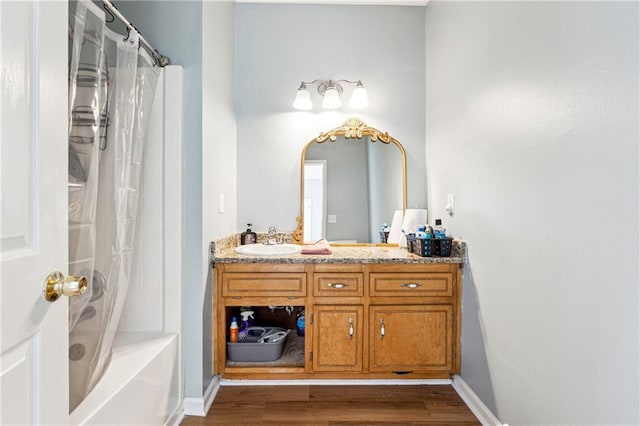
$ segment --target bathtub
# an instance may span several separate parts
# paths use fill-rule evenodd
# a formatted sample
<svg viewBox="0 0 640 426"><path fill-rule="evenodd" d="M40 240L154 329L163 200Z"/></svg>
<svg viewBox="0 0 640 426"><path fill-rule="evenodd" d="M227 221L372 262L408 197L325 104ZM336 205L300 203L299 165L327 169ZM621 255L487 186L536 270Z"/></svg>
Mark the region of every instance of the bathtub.
<svg viewBox="0 0 640 426"><path fill-rule="evenodd" d="M179 340L177 334L131 333L121 333L116 336L111 361L104 375L94 389L70 414L70 425L178 425L183 416L179 392L180 373L179 368Z"/></svg>

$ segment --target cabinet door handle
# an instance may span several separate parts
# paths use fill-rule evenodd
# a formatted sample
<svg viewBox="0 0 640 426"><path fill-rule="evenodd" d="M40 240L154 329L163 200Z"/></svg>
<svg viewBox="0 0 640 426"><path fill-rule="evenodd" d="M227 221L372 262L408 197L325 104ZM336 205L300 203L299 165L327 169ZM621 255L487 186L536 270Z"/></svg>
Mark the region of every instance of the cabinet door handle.
<svg viewBox="0 0 640 426"><path fill-rule="evenodd" d="M326 285L329 287L340 289L346 287L350 286L349 285L348 283L332 283L330 282Z"/></svg>
<svg viewBox="0 0 640 426"><path fill-rule="evenodd" d="M380 339L384 339L385 331L384 319L382 318L380 318Z"/></svg>
<svg viewBox="0 0 640 426"><path fill-rule="evenodd" d="M403 287L411 288L412 289L422 286L422 284L420 283L401 283L400 286Z"/></svg>
<svg viewBox="0 0 640 426"><path fill-rule="evenodd" d="M349 339L351 339L353 338L354 330L353 322L352 318L349 318Z"/></svg>

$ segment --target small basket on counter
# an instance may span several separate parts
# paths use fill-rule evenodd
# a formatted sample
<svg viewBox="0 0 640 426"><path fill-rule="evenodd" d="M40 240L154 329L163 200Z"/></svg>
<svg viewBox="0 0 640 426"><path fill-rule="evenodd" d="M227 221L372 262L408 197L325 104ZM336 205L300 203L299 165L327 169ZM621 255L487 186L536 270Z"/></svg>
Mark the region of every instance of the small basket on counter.
<svg viewBox="0 0 640 426"><path fill-rule="evenodd" d="M406 235L407 241L407 247L410 252L423 257L450 257L452 249L453 239L452 237L440 238L417 238L414 232Z"/></svg>

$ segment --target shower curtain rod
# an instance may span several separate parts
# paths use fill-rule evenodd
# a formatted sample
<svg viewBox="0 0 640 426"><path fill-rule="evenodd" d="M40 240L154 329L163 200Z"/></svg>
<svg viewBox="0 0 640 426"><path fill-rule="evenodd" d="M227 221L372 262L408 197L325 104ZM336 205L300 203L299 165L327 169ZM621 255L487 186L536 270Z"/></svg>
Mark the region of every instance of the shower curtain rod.
<svg viewBox="0 0 640 426"><path fill-rule="evenodd" d="M140 42L144 45L154 58L159 67L164 67L171 64L170 58L161 54L148 43L139 30L120 13L115 5L109 0L101 0L104 6L113 16L118 18L122 23L124 23L129 31L133 30L138 33Z"/></svg>

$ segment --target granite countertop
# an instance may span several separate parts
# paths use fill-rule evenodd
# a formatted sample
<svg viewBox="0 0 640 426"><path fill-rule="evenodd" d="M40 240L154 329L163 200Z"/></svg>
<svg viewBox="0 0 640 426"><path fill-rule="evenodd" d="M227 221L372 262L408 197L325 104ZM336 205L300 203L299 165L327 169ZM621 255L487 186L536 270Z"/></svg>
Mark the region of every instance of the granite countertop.
<svg viewBox="0 0 640 426"><path fill-rule="evenodd" d="M409 263L413 264L430 263L464 263L466 256L466 246L464 242L459 240L454 240L451 257L422 257L411 253L405 248L390 246L353 246L331 245L331 255L320 255L298 254L275 256L252 256L238 254L235 250L240 241L239 234L229 236L214 240L211 245L213 253L213 263L220 263L346 263ZM278 237L278 241L291 242L291 234L281 233ZM266 238L265 234L258 234L258 243L262 243Z"/></svg>

